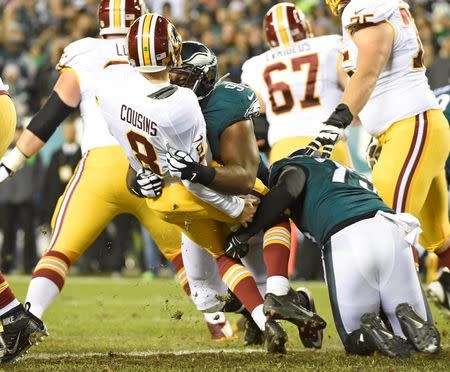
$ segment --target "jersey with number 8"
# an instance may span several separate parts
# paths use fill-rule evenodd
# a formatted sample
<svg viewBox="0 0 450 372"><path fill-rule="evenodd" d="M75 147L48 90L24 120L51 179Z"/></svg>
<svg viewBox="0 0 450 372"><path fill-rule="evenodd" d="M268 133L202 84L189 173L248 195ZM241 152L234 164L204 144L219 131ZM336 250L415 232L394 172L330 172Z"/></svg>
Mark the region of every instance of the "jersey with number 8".
<svg viewBox="0 0 450 372"><path fill-rule="evenodd" d="M342 17L344 47L343 52L344 58L343 67L351 75L355 71L358 55L358 51L352 39L353 28L366 24L385 22L392 26L395 32L393 48L389 59L377 82L374 90L369 101L359 115L363 126L372 136L378 136L390 127L390 125L403 119L412 117L427 110L439 108L438 103L429 87L423 63L423 48L413 19L410 13L408 4L400 0L353 0L345 7Z"/></svg>
<svg viewBox="0 0 450 372"><path fill-rule="evenodd" d="M252 58L244 63L241 79L243 83L248 85L259 94L265 105L267 118L269 124L268 141L271 146L279 140L290 137L315 136L323 127L322 123L339 102L342 92L338 85L338 77L337 68L341 38L338 34L320 37L308 38L289 46L274 48L258 56Z"/></svg>

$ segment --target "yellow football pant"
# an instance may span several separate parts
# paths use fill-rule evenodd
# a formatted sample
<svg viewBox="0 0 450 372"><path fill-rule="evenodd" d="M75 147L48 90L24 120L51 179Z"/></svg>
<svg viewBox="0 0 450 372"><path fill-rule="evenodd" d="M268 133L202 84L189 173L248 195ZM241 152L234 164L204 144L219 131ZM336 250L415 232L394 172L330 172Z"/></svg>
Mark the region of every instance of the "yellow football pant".
<svg viewBox="0 0 450 372"><path fill-rule="evenodd" d="M12 101L10 97L4 91L0 91L0 157L2 157L8 147L11 143L13 139L16 126L16 112Z"/></svg>
<svg viewBox="0 0 450 372"><path fill-rule="evenodd" d="M286 157L291 153L296 150L307 146L315 137L292 137L279 140L273 145L270 152L269 161L272 165L274 162ZM352 167L352 163L350 153L347 145L345 141L339 141L336 145L330 158L346 166Z"/></svg>
<svg viewBox="0 0 450 372"><path fill-rule="evenodd" d="M180 253L181 245L181 235L178 228L158 218L147 205L146 199L137 197L128 190L126 183L126 179L129 163L120 145L93 149L83 156L73 176L59 200L52 219L52 226L53 230L49 250L62 252L72 263L78 259L97 237L110 221L116 216L123 213L128 213L136 217L148 231L166 258L170 260Z"/></svg>
<svg viewBox="0 0 450 372"><path fill-rule="evenodd" d="M407 212L413 214L420 220L423 232L420 238L420 244L428 250L433 251L440 247L450 236L450 228L448 218L448 200L447 187L444 167L450 148L450 140L449 125L441 110L430 110L414 117L408 118L395 123L378 138L382 146L381 154L372 172L373 182L384 202L398 212Z"/></svg>

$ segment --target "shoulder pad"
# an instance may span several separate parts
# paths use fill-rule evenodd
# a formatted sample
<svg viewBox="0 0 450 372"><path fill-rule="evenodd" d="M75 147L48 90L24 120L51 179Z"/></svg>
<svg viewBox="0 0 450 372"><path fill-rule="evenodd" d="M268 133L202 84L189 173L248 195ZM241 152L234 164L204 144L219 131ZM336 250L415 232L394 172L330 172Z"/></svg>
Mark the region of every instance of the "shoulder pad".
<svg viewBox="0 0 450 372"><path fill-rule="evenodd" d="M57 65L57 69L59 70L65 67L69 67L76 62L77 57L90 52L96 50L96 44L99 39L91 38L84 38L77 41L71 43L65 48L61 57Z"/></svg>
<svg viewBox="0 0 450 372"><path fill-rule="evenodd" d="M173 94L178 90L178 86L174 85L170 85L168 86L163 88L149 95L148 97L154 99L164 99L169 97Z"/></svg>
<svg viewBox="0 0 450 372"><path fill-rule="evenodd" d="M235 113L243 119L249 119L258 116L260 113L259 101L254 91L246 85L232 82L223 82L214 89L215 94L220 101L233 106Z"/></svg>
<svg viewBox="0 0 450 372"><path fill-rule="evenodd" d="M250 84L251 82L254 78L255 73L258 68L258 61L260 56L254 56L248 60L243 63L242 67L241 82L245 84Z"/></svg>
<svg viewBox="0 0 450 372"><path fill-rule="evenodd" d="M354 26L370 23L378 23L387 20L399 6L399 1L393 0L352 0L345 8L342 17L342 22L344 29L351 30Z"/></svg>

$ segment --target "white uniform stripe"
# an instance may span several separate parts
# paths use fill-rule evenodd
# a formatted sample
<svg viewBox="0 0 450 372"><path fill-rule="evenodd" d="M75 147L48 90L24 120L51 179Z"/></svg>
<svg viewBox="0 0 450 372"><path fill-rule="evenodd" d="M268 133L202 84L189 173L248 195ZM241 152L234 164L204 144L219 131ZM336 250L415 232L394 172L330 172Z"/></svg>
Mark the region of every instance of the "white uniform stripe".
<svg viewBox="0 0 450 372"><path fill-rule="evenodd" d="M158 16L156 15L154 15L151 20L150 29L150 49L151 65L153 66L157 66L157 62L155 52L155 50L154 45L155 47L154 39L156 23Z"/></svg>
<svg viewBox="0 0 450 372"><path fill-rule="evenodd" d="M63 270L67 272L68 270L68 266L64 263L62 261L58 261L57 259L49 257L43 257L40 262L37 266L49 264L51 264L55 265L59 267Z"/></svg>
<svg viewBox="0 0 450 372"><path fill-rule="evenodd" d="M278 236L274 236L276 237L272 237L265 239L264 240L264 246L268 244L272 241L276 241L276 240L285 242L289 247L290 243L290 239L288 239L284 237Z"/></svg>
<svg viewBox="0 0 450 372"><path fill-rule="evenodd" d="M280 228L273 228L269 230L265 233L265 236L268 236L276 233L282 235L286 237L290 237L291 236L289 232L287 230Z"/></svg>
<svg viewBox="0 0 450 372"><path fill-rule="evenodd" d="M115 2L114 0L110 0L109 3L109 27L112 28L114 27L114 8Z"/></svg>
<svg viewBox="0 0 450 372"><path fill-rule="evenodd" d="M120 5L120 20L121 24L120 27L124 28L126 27L125 20L125 12L126 0L121 0Z"/></svg>
<svg viewBox="0 0 450 372"><path fill-rule="evenodd" d="M67 273L67 271L63 270L59 267L55 265L51 264L46 264L44 265L37 265L36 269L34 270L44 269L46 265L46 267L51 267L57 272L61 274L61 276L65 277Z"/></svg>
<svg viewBox="0 0 450 372"><path fill-rule="evenodd" d="M233 288L235 283L238 282L239 282L240 279L245 276L251 275L249 271L247 270L243 270L243 271L239 273L239 274L232 278L232 279L228 287L231 289L232 288Z"/></svg>
<svg viewBox="0 0 450 372"><path fill-rule="evenodd" d="M85 162L89 153L88 151L83 157L81 161L77 171L71 184L65 195L60 208L58 215L56 219L55 226L50 243L48 250L51 250L59 234L66 210L73 192L75 189L78 183L85 166Z"/></svg>
<svg viewBox="0 0 450 372"><path fill-rule="evenodd" d="M230 277L232 277L235 273L237 271L243 269L243 267L239 265L237 265L234 267L222 278L223 282L227 283L228 282Z"/></svg>
<svg viewBox="0 0 450 372"><path fill-rule="evenodd" d="M425 127L424 120L424 113L420 113L418 117L419 118L418 123L418 132L416 140L414 144L414 148L411 156L408 162L403 176L401 180L398 197L397 198L397 202L395 206L396 212L401 212L402 207L404 198L405 198L408 184L408 179L409 179L414 165L419 155L419 151L424 140L424 131Z"/></svg>
<svg viewBox="0 0 450 372"><path fill-rule="evenodd" d="M138 51L139 63L140 66L144 66L145 65L143 56L142 51L142 31L145 17L140 17L139 22L138 28L137 47Z"/></svg>

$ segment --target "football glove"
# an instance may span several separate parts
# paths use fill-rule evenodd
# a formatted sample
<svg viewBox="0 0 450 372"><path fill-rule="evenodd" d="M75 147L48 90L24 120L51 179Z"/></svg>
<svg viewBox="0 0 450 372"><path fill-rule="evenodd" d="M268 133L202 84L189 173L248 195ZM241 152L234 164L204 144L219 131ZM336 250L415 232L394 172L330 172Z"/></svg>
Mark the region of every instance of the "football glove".
<svg viewBox="0 0 450 372"><path fill-rule="evenodd" d="M366 152L366 159L368 166L372 169L378 161L381 151L381 145L378 140L374 137L372 137L367 147Z"/></svg>
<svg viewBox="0 0 450 372"><path fill-rule="evenodd" d="M5 182L8 178L12 177L13 173L11 170L2 163L0 163L0 183L1 183Z"/></svg>
<svg viewBox="0 0 450 372"><path fill-rule="evenodd" d="M169 166L169 171L171 176L179 178L183 180L188 180L193 183L198 183L207 186L213 181L215 175L215 171L214 167L209 167L198 163L186 152L179 150L170 149L166 154L166 156Z"/></svg>
<svg viewBox="0 0 450 372"><path fill-rule="evenodd" d="M240 259L244 257L248 254L249 248L249 246L247 242L240 242L236 236L235 234L231 234L226 240L224 245L225 249L225 254L229 257L235 259Z"/></svg>
<svg viewBox="0 0 450 372"><path fill-rule="evenodd" d="M306 148L305 154L310 156L316 151L323 147L323 152L324 157L330 157L335 145L343 135L345 128L352 122L353 116L347 105L341 103L324 123L324 127L310 144Z"/></svg>
<svg viewBox="0 0 450 372"><path fill-rule="evenodd" d="M138 197L152 198L159 197L162 193L163 184L163 180L161 176L155 173L150 170L145 168L141 168L137 173L132 186L131 191L135 193Z"/></svg>

